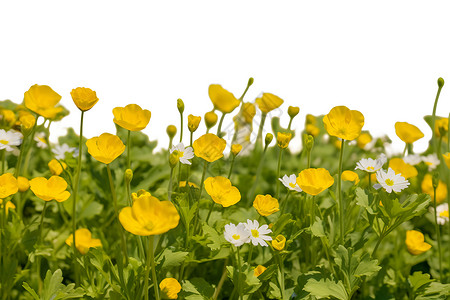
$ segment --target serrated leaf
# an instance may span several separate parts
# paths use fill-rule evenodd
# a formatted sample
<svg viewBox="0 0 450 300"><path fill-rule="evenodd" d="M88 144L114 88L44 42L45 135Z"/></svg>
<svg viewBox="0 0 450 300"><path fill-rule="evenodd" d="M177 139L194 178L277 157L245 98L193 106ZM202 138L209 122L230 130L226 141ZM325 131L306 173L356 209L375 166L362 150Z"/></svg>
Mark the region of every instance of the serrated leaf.
<svg viewBox="0 0 450 300"><path fill-rule="evenodd" d="M216 230L205 223L203 223L202 228L203 226L203 231L206 236L210 242L206 245L212 250L219 250L223 242L221 236Z"/></svg>
<svg viewBox="0 0 450 300"><path fill-rule="evenodd" d="M381 268L378 264L378 260L370 260L369 256L367 254L358 265L356 269L353 274L356 277L366 276L370 276L378 272Z"/></svg>
<svg viewBox="0 0 450 300"><path fill-rule="evenodd" d="M185 292L190 294L192 295L188 295L184 298L193 300L194 299L208 299L212 298L213 294L214 294L215 290L211 285L202 278L194 278L190 280L184 280L182 285L184 293ZM198 298L199 296L203 298Z"/></svg>
<svg viewBox="0 0 450 300"><path fill-rule="evenodd" d="M310 228L313 236L320 237L326 237L325 232L323 227L323 223L321 219L320 221L320 218L316 218L316 220Z"/></svg>
<svg viewBox="0 0 450 300"><path fill-rule="evenodd" d="M185 262L186 256L190 253L188 252L184 252L180 251L174 252L168 249L164 249L161 255L157 261L158 264L162 262L162 268L165 269L179 266L184 260Z"/></svg>
<svg viewBox="0 0 450 300"><path fill-rule="evenodd" d="M369 200L368 196L363 189L362 189L358 187L355 191L357 205L358 205L364 208L370 214L376 214L373 210L369 205Z"/></svg>
<svg viewBox="0 0 450 300"><path fill-rule="evenodd" d="M425 285L433 281L434 280L430 279L430 275L428 274L423 274L422 272L416 271L418 272L414 272L413 275L409 275L408 280L409 283L414 293L420 288Z"/></svg>
<svg viewBox="0 0 450 300"><path fill-rule="evenodd" d="M341 281L335 282L328 279L322 279L318 281L314 279L309 279L304 288L304 290L308 292L312 295L318 298L323 298L334 297L341 300L348 300L349 297L345 288Z"/></svg>

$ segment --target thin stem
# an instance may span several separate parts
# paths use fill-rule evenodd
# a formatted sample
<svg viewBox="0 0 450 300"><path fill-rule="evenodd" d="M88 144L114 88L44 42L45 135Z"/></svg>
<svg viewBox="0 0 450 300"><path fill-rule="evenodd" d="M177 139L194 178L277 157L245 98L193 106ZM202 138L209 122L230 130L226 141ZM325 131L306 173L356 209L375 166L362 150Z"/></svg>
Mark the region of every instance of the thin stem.
<svg viewBox="0 0 450 300"><path fill-rule="evenodd" d="M237 256L238 274L238 289L239 299L243 299L242 291L241 276L241 269L240 254L239 247L235 247L237 248Z"/></svg>
<svg viewBox="0 0 450 300"><path fill-rule="evenodd" d="M193 132L190 132L190 145L188 146L192 146L193 142Z"/></svg>
<svg viewBox="0 0 450 300"><path fill-rule="evenodd" d="M204 179L206 174L207 166L208 163L205 159L203 169L202 176L200 184L200 189L199 193L198 202L199 204L201 199L203 189ZM193 233L195 234L198 223L199 215L199 209L200 205L198 204L197 207L196 216L193 229ZM189 224L186 225L189 226ZM189 185L188 182L187 184Z"/></svg>
<svg viewBox="0 0 450 300"><path fill-rule="evenodd" d="M344 212L343 201L341 193L341 179L342 171L343 155L345 143L345 139L342 139L340 151L339 165L338 172L338 184L337 188L339 207L339 214L340 234L340 244L343 245L345 240L344 237Z"/></svg>
<svg viewBox="0 0 450 300"><path fill-rule="evenodd" d="M2 166L2 173L3 175L5 171L6 159L6 149L2 149L4 150L1 150L1 154Z"/></svg>
<svg viewBox="0 0 450 300"><path fill-rule="evenodd" d="M206 220L206 223L208 223L209 219L214 207L215 202L213 201L211 204Z"/></svg>
<svg viewBox="0 0 450 300"><path fill-rule="evenodd" d="M311 165L311 152L312 152L311 150L307 150L307 168L309 169Z"/></svg>
<svg viewBox="0 0 450 300"><path fill-rule="evenodd" d="M171 201L172 201L171 198L172 193L173 177L173 169L175 168L171 168L169 180L168 193L168 200Z"/></svg>
<svg viewBox="0 0 450 300"><path fill-rule="evenodd" d="M292 117L291 116L288 126L287 130L288 128L288 132L291 128L292 122L294 118Z"/></svg>
<svg viewBox="0 0 450 300"><path fill-rule="evenodd" d="M279 262L280 281L281 299L285 299L285 288L284 271L284 262L282 256L277 253L276 255L278 256Z"/></svg>
<svg viewBox="0 0 450 300"><path fill-rule="evenodd" d="M443 85L440 86L438 86L438 90L436 96L433 108L432 117L432 122L431 126L432 134L432 140L433 146L436 152L436 146L437 148L435 137L435 125L436 113L437 105L442 87Z"/></svg>
<svg viewBox="0 0 450 300"><path fill-rule="evenodd" d="M222 113L221 119L220 119L217 131L217 136L221 137L221 129L226 113Z"/></svg>
<svg viewBox="0 0 450 300"><path fill-rule="evenodd" d="M39 229L38 244L41 244L42 242L43 223L44 217L46 211L47 205L47 201L45 201L43 209L41 216L40 224Z"/></svg>
<svg viewBox="0 0 450 300"><path fill-rule="evenodd" d="M264 125L266 118L267 114L266 113L262 113L261 117L261 121L258 132L257 138L255 144L255 149L262 147L262 136Z"/></svg>
<svg viewBox="0 0 450 300"><path fill-rule="evenodd" d="M128 169L132 168L130 167L131 163L131 153L130 155L131 149L131 132L132 131L128 130L127 143L127 169Z"/></svg>
<svg viewBox="0 0 450 300"><path fill-rule="evenodd" d="M280 180L277 179L280 178L281 164L281 160L283 148L279 148L278 162L277 167L277 172L276 189L276 194L275 198L278 199L279 195Z"/></svg>
<svg viewBox="0 0 450 300"><path fill-rule="evenodd" d="M235 155L232 154L232 159L228 175L228 177L226 178L230 179L232 172L234 164L235 159Z"/></svg>
<svg viewBox="0 0 450 300"><path fill-rule="evenodd" d="M180 143L182 142L183 134L183 113L180 112L180 118L181 122L180 129Z"/></svg>
<svg viewBox="0 0 450 300"><path fill-rule="evenodd" d="M19 173L23 156L23 152L25 151L26 147L24 145L27 138L25 135L21 145L20 146L20 150L19 155L15 168L14 177L16 177L16 179L19 175Z"/></svg>
<svg viewBox="0 0 450 300"><path fill-rule="evenodd" d="M254 194L258 183L259 183L259 179L261 175L262 169L264 164L264 160L268 145L265 146L265 147L261 158L257 169L255 180L253 183L252 188L251 188L249 193L248 194L248 201L247 199L248 205L252 199L254 198Z"/></svg>
<svg viewBox="0 0 450 300"><path fill-rule="evenodd" d="M402 157L405 157L408 147L408 145L409 144L405 143L405 147L402 154Z"/></svg>
<svg viewBox="0 0 450 300"><path fill-rule="evenodd" d="M149 254L152 273L152 278L155 296L155 298L156 300L160 300L159 289L156 273L154 256L153 247L154 236L150 236L149 239Z"/></svg>
<svg viewBox="0 0 450 300"><path fill-rule="evenodd" d="M218 297L225 281L227 278L227 269L226 267L228 263L228 256L225 260L223 271L222 275L217 286L215 290L215 292L213 296L213 300L216 300Z"/></svg>
<svg viewBox="0 0 450 300"><path fill-rule="evenodd" d="M439 225L437 221L437 211L436 209L437 205L436 200L436 188L437 187L433 186L434 194L433 201L434 209L434 213L435 227L438 244L438 248L439 264L439 275L441 280L443 279L442 272L442 256L441 241L440 230Z"/></svg>

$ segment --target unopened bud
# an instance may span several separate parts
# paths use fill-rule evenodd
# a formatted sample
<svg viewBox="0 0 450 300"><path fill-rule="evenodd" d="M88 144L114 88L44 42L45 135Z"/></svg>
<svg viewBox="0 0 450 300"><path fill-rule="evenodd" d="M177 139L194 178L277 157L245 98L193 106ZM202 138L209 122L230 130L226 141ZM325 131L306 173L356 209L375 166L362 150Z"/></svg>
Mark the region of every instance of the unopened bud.
<svg viewBox="0 0 450 300"><path fill-rule="evenodd" d="M252 77L250 77L248 81L248 86L250 87L254 82L254 78Z"/></svg>
<svg viewBox="0 0 450 300"><path fill-rule="evenodd" d="M179 160L178 153L178 151L176 150L172 152L169 157L169 164L171 168L174 168L177 164Z"/></svg>
<svg viewBox="0 0 450 300"><path fill-rule="evenodd" d="M130 184L131 180L132 182L133 175L133 171L130 169L126 169L124 177L125 177L125 180L126 184Z"/></svg>
<svg viewBox="0 0 450 300"><path fill-rule="evenodd" d="M184 103L180 97L177 101L177 105L178 111L182 114L184 111Z"/></svg>
<svg viewBox="0 0 450 300"><path fill-rule="evenodd" d="M173 139L177 132L177 130L176 126L172 125L169 125L166 130L167 133L170 139Z"/></svg>
<svg viewBox="0 0 450 300"><path fill-rule="evenodd" d="M300 111L299 107L289 106L288 109L288 115L291 117L289 118L294 118L299 112Z"/></svg>
<svg viewBox="0 0 450 300"><path fill-rule="evenodd" d="M438 172L434 172L432 175L432 181L433 189L437 189L439 182L439 174Z"/></svg>
<svg viewBox="0 0 450 300"><path fill-rule="evenodd" d="M307 150L307 151L311 151L312 147L313 149L314 143L314 137L311 135L306 135L305 138L305 146Z"/></svg>
<svg viewBox="0 0 450 300"><path fill-rule="evenodd" d="M268 133L267 133L265 137L265 142L266 148L272 141L274 136L272 135L274 134Z"/></svg>
<svg viewBox="0 0 450 300"><path fill-rule="evenodd" d="M283 149L287 148L291 139L292 135L293 134L289 133L278 132L277 135L277 145L282 149Z"/></svg>
<svg viewBox="0 0 450 300"><path fill-rule="evenodd" d="M197 129L201 120L201 117L199 116L195 116L191 114L188 117L188 128L190 132L195 132Z"/></svg>
<svg viewBox="0 0 450 300"><path fill-rule="evenodd" d="M233 144L231 147L231 152L235 157L242 149L242 145L240 144Z"/></svg>
<svg viewBox="0 0 450 300"><path fill-rule="evenodd" d="M438 87L441 88L444 86L444 80L442 77L438 78L437 84L438 82Z"/></svg>
<svg viewBox="0 0 450 300"><path fill-rule="evenodd" d="M217 114L213 111L209 111L211 112L207 112L204 117L206 126L208 129L214 126L217 122L218 118Z"/></svg>

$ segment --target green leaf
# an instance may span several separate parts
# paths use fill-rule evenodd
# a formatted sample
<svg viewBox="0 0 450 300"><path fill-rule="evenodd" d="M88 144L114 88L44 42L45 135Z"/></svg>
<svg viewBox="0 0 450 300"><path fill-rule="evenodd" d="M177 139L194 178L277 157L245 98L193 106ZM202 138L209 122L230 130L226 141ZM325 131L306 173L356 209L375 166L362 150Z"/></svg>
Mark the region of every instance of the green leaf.
<svg viewBox="0 0 450 300"><path fill-rule="evenodd" d="M211 243L207 243L207 246L212 250L219 250L224 241L224 239L216 230L205 223L203 223L203 231L206 236L210 242Z"/></svg>
<svg viewBox="0 0 450 300"><path fill-rule="evenodd" d="M190 252L184 252L180 251L174 252L173 251L168 249L164 249L161 255L157 261L155 262L158 264L162 263L162 268L165 269L180 266L183 261L185 261L186 257L189 253Z"/></svg>
<svg viewBox="0 0 450 300"><path fill-rule="evenodd" d="M312 295L320 299L321 298L335 297L335 298L343 300L348 300L349 296L342 282L338 281L337 283L332 281L328 279L322 279L318 281L314 279L309 279L304 288L304 290L308 292Z"/></svg>
<svg viewBox="0 0 450 300"><path fill-rule="evenodd" d="M419 272L414 272L413 275L409 275L408 280L409 283L414 293L419 289L425 285L426 285L434 280L430 279L430 275L428 274L422 274L424 273L417 271Z"/></svg>
<svg viewBox="0 0 450 300"><path fill-rule="evenodd" d="M370 260L370 256L367 254L368 255L364 255L353 273L354 276L357 277L366 276L370 276L378 272L381 268L378 264L378 260Z"/></svg>
<svg viewBox="0 0 450 300"><path fill-rule="evenodd" d="M369 199L367 195L364 190L358 187L355 191L356 197L356 204L364 208L370 214L376 214L370 206L369 203Z"/></svg>
<svg viewBox="0 0 450 300"><path fill-rule="evenodd" d="M311 228L311 233L312 231L313 236L320 237L326 237L324 229L322 220L320 218L316 218L316 220L310 228Z"/></svg>
<svg viewBox="0 0 450 300"><path fill-rule="evenodd" d="M35 300L40 300L40 299L36 292L29 286L27 282L23 282L22 286L24 287L26 291L27 291L32 295Z"/></svg>
<svg viewBox="0 0 450 300"><path fill-rule="evenodd" d="M205 299L210 299L212 298L215 291L215 289L207 282L202 278L194 278L190 280L184 280L182 284L183 292L187 294L184 298L190 300Z"/></svg>

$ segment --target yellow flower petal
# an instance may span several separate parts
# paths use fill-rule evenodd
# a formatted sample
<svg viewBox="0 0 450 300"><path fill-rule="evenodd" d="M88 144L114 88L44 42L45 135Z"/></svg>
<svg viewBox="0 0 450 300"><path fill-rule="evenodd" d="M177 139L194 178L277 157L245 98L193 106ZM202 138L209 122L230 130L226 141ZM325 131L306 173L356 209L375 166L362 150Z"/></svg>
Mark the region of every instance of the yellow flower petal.
<svg viewBox="0 0 450 300"><path fill-rule="evenodd" d="M143 110L139 105L135 104L130 104L124 107L117 107L113 109L113 113L114 117L113 121L118 125L128 130L133 131L139 131L145 128L148 124L150 120L151 116L151 112L145 109Z"/></svg>
<svg viewBox="0 0 450 300"><path fill-rule="evenodd" d="M307 193L311 195L316 195L320 193L334 184L334 179L329 173L327 169L321 168L310 168L302 171L297 178L297 183L302 190Z"/></svg>
<svg viewBox="0 0 450 300"><path fill-rule="evenodd" d="M334 136L342 139L349 140L354 140L361 134L361 130L364 124L364 117L359 111L355 110L351 110L344 106L337 106L332 109L328 114L324 116L323 120L325 128L330 136Z"/></svg>
<svg viewBox="0 0 450 300"><path fill-rule="evenodd" d="M395 130L398 137L404 142L408 144L412 144L413 143L424 136L424 135L420 130L420 129L413 125L406 122L396 122L395 125Z"/></svg>

